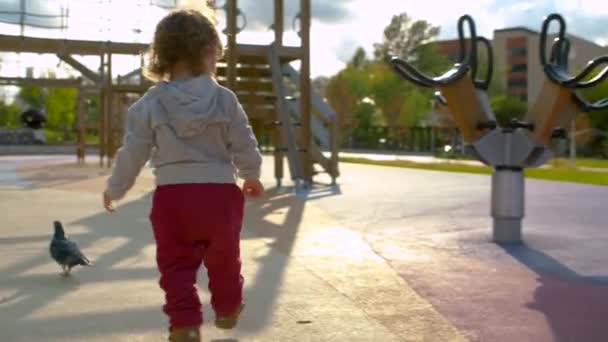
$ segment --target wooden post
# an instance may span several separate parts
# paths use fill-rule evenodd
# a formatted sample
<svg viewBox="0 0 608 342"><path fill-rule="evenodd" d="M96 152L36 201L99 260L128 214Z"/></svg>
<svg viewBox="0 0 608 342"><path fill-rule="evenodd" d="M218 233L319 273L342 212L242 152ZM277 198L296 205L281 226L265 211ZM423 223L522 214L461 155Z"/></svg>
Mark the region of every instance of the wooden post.
<svg viewBox="0 0 608 342"><path fill-rule="evenodd" d="M280 151L283 147L285 140L282 136L282 129L272 124L273 134L274 155L275 177L278 187L280 187L284 176L284 154ZM280 48L282 46L282 42L284 26L283 19L284 17L283 0L274 0L274 24L275 42L274 44ZM281 122L281 117L277 110L275 116L277 122Z"/></svg>
<svg viewBox="0 0 608 342"><path fill-rule="evenodd" d="M144 83L144 74L145 62L144 55L142 52L140 55L140 60L139 79L139 85L143 85Z"/></svg>
<svg viewBox="0 0 608 342"><path fill-rule="evenodd" d="M274 0L274 22L275 44L280 48L282 46L282 42L284 29L284 0Z"/></svg>
<svg viewBox="0 0 608 342"><path fill-rule="evenodd" d="M105 117L106 109L105 98L106 98L103 84L104 83L100 84L98 113L99 131L98 129L99 141L99 161L100 167L103 167L104 162L104 158L106 154L106 115ZM103 83L105 73L105 52L102 52L101 56L101 61L100 74Z"/></svg>
<svg viewBox="0 0 608 342"><path fill-rule="evenodd" d="M313 171L310 155L311 141L311 92L310 69L310 36L311 14L311 0L300 0L300 6L301 26L300 30L301 44L300 100L301 128L301 138L300 148L304 150L301 155L301 160L303 168L303 178L305 182L312 183Z"/></svg>
<svg viewBox="0 0 608 342"><path fill-rule="evenodd" d="M112 84L112 53L108 51L107 56L107 65L104 86L106 93L105 99L106 101L106 118L107 122L106 126L107 144L107 161L106 165L109 169L112 165L115 152L115 143L114 120L113 116L114 112L114 106Z"/></svg>
<svg viewBox="0 0 608 342"><path fill-rule="evenodd" d="M85 126L86 122L84 110L86 100L83 93L81 89L77 89L76 112L77 138L77 164L85 164L86 144L86 130Z"/></svg>
<svg viewBox="0 0 608 342"><path fill-rule="evenodd" d="M337 117L335 117L329 122L330 138L330 149L331 153L330 160L330 168L329 172L331 176L332 180L332 185L336 185L336 179L339 175L339 168L338 170L339 158L338 152L339 146L339 130Z"/></svg>
<svg viewBox="0 0 608 342"><path fill-rule="evenodd" d="M227 81L227 85L231 90L235 90L236 82L236 69L237 59L236 50L237 20L237 0L226 0L226 10L227 32L227 59L226 57L227 67L226 73Z"/></svg>
<svg viewBox="0 0 608 342"><path fill-rule="evenodd" d="M577 152L576 137L576 119L573 118L571 121L570 134L569 132L570 144L570 149L569 153L570 159L570 167L574 169L575 167L576 169L576 156Z"/></svg>

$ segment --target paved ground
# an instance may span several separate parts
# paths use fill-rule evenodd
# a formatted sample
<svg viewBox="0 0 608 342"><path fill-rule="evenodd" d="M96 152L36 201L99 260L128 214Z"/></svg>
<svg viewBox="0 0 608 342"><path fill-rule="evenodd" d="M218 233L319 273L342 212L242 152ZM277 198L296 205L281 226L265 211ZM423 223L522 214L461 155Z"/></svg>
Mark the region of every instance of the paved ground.
<svg viewBox="0 0 608 342"><path fill-rule="evenodd" d="M528 214L525 224L526 245L502 248L489 242L489 178L485 176L342 164L340 187L317 186L307 195L294 196L288 191L270 191L266 200L249 202L242 244L248 305L238 329L225 334L206 324L203 334L206 341L607 341L608 333L604 318L608 316L608 214L604 213L608 197L608 188L539 181L528 181ZM163 297L156 284L157 272L154 266L154 248L147 218L152 177L146 170L135 188L113 216L100 212L99 195L106 173L93 166L61 165L73 160L69 157L0 157L0 212L7 213L0 227L0 299L0 330L8 341L162 341L165 335L165 320L160 311ZM92 268L77 269L71 280L58 277L59 268L49 260L47 246L51 231L50 221L58 218L64 221L70 234L96 263ZM205 275L201 272L199 281L203 298L208 300ZM273 183L269 161L264 178L270 188ZM208 320L214 317L207 304L204 313Z"/></svg>

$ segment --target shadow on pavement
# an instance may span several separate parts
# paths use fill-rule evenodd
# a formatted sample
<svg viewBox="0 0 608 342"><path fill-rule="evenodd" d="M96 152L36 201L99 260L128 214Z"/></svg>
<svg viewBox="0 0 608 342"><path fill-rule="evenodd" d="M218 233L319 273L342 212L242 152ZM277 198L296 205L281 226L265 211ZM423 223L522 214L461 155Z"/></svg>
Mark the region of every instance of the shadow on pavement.
<svg viewBox="0 0 608 342"><path fill-rule="evenodd" d="M544 314L551 328L556 341L603 341L608 335L608 326L603 318L608 317L608 276L582 276L577 273L546 253L526 245L502 246L506 252L519 262L537 274L539 286L534 290L533 301L526 304L529 308L540 312Z"/></svg>
<svg viewBox="0 0 608 342"><path fill-rule="evenodd" d="M166 319L161 311L162 291L157 287L158 273L154 263L154 241L148 218L151 194L147 194L141 198L121 205L112 216L102 212L71 222L65 222L67 233L93 261L93 267L76 269L70 278L59 277L60 268L56 265L56 272L50 271L52 262L47 252L52 229L49 225L49 235L0 237L0 246L10 246L15 250L32 248L39 251L3 268L3 276L0 280L0 310L4 313L0 328L8 340L18 340L24 336L37 336L57 340L109 334L138 334L155 330L164 335L166 331ZM246 279L245 297L251 309L238 328L239 332L254 333L262 330L270 323L275 303L302 220L306 199L294 195L290 188L283 191L269 189L266 199L248 202L245 215L245 226L242 239L269 238L269 253L253 260L261 265L251 282ZM142 298L134 307L130 302L111 305L112 310L81 310L88 305L86 298L79 302L73 298L73 294L86 286L86 294L97 287L109 288L95 301L119 301L125 295L114 296L114 291L131 291L131 286L123 283L132 281L141 286L141 281L158 289L158 300L151 305L144 304L151 296ZM311 197L339 194L339 188L319 188L311 193ZM65 299L65 304L75 307L62 307L61 312L39 316L37 312L63 305ZM81 177L58 178L54 184L78 181ZM70 226L81 226L85 228L78 233L70 234ZM200 287L206 287L206 275L198 278ZM137 298L139 294L137 288L133 288L129 297ZM278 213L285 218L280 221L270 219ZM220 339L215 342L238 341L234 339ZM209 306L207 297L204 305Z"/></svg>

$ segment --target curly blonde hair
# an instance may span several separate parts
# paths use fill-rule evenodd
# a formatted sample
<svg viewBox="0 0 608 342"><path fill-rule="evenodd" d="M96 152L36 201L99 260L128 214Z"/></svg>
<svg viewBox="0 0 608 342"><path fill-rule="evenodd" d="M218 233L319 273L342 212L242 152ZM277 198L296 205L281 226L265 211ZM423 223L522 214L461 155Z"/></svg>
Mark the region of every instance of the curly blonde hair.
<svg viewBox="0 0 608 342"><path fill-rule="evenodd" d="M165 80L173 67L179 62L185 63L193 75L213 74L216 70L206 70L202 62L204 54L215 53L218 60L223 54L223 47L213 19L196 10L184 9L174 11L163 18L156 26L153 42L147 52L148 63L144 73L145 77L153 81Z"/></svg>

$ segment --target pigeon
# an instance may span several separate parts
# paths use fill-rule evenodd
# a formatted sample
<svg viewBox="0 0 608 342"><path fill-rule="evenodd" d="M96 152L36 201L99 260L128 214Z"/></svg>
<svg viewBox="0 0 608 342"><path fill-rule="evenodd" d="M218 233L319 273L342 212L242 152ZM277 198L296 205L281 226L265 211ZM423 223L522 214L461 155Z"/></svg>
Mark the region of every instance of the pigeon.
<svg viewBox="0 0 608 342"><path fill-rule="evenodd" d="M79 249L75 242L71 241L66 237L62 224L58 221L54 221L54 233L50 245L50 251L51 257L63 268L63 276L68 276L72 268L78 265L87 266L91 266L90 262Z"/></svg>

